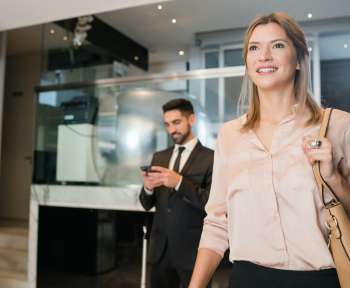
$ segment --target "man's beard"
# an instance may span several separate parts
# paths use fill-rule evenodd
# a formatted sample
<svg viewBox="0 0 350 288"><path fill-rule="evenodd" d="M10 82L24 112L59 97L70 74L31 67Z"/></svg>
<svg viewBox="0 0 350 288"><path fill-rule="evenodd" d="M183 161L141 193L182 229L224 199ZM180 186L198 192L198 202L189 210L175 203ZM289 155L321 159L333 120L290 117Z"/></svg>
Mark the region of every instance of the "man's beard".
<svg viewBox="0 0 350 288"><path fill-rule="evenodd" d="M177 133L172 134L171 136L175 144L182 145L187 139L190 134L190 129L188 129L188 130L185 134ZM177 139L176 137L175 139L174 135L178 135Z"/></svg>

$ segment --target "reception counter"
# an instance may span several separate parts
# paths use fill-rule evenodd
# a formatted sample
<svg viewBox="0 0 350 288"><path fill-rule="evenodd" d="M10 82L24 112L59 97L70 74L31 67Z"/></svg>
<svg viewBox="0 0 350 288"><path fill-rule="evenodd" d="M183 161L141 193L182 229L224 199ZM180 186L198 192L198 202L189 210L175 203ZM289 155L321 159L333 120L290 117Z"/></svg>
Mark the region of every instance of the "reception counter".
<svg viewBox="0 0 350 288"><path fill-rule="evenodd" d="M138 199L140 188L139 186L127 187L127 188L91 186L50 185L31 185L30 213L29 232L29 246L28 269L28 288L36 288L37 278L38 234L39 212L39 206L79 208L98 209L110 210L131 211L139 212L144 211Z"/></svg>

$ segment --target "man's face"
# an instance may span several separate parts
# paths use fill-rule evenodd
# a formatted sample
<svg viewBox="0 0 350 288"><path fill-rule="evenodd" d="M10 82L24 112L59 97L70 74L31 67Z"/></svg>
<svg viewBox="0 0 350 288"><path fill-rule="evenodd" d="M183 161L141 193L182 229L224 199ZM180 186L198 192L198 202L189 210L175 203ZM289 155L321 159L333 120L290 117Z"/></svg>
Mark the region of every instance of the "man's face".
<svg viewBox="0 0 350 288"><path fill-rule="evenodd" d="M168 133L172 138L175 144L180 144L178 145L184 144L194 137L192 135L191 129L195 121L195 114L189 114L189 115L181 113L181 111L177 110L171 110L166 112L165 112L163 116L164 120L164 124L166 129Z"/></svg>

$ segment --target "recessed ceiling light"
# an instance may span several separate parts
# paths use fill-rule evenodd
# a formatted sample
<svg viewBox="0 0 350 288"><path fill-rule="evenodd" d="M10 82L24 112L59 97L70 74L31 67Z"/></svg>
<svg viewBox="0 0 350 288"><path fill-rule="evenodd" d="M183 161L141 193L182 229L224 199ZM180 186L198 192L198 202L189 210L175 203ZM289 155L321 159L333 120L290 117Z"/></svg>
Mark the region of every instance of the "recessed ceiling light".
<svg viewBox="0 0 350 288"><path fill-rule="evenodd" d="M345 50L346 49L348 48L348 44L346 42L344 45Z"/></svg>
<svg viewBox="0 0 350 288"><path fill-rule="evenodd" d="M68 40L68 36L63 36L63 40L66 41Z"/></svg>
<svg viewBox="0 0 350 288"><path fill-rule="evenodd" d="M55 34L55 30L54 29L50 29L49 32L51 35Z"/></svg>
<svg viewBox="0 0 350 288"><path fill-rule="evenodd" d="M312 47L308 47L308 51L311 52L312 52Z"/></svg>
<svg viewBox="0 0 350 288"><path fill-rule="evenodd" d="M307 16L310 20L313 16L313 14L312 13L308 13Z"/></svg>
<svg viewBox="0 0 350 288"><path fill-rule="evenodd" d="M163 6L162 5L158 5L157 8L158 10L162 10L163 8Z"/></svg>
<svg viewBox="0 0 350 288"><path fill-rule="evenodd" d="M171 22L172 22L174 25L177 21L174 17Z"/></svg>
<svg viewBox="0 0 350 288"><path fill-rule="evenodd" d="M138 56L134 56L134 60L137 61L139 60L139 57Z"/></svg>
<svg viewBox="0 0 350 288"><path fill-rule="evenodd" d="M182 50L181 50L177 52L179 53L178 54L182 56L186 53Z"/></svg>

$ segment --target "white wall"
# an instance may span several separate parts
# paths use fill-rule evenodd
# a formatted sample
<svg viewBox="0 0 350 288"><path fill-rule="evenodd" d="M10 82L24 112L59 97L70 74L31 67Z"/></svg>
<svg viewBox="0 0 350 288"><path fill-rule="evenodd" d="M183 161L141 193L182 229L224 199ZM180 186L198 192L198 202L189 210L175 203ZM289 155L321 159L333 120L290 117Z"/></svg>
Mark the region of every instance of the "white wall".
<svg viewBox="0 0 350 288"><path fill-rule="evenodd" d="M64 19L103 12L122 9L155 3L164 2L169 0L129 0L125 1L117 0L92 1L80 0L70 1L72 0L49 1L43 0L0 0L0 7L1 14L0 21L0 31L1 31L54 21Z"/></svg>

